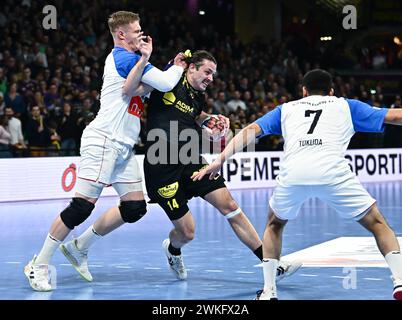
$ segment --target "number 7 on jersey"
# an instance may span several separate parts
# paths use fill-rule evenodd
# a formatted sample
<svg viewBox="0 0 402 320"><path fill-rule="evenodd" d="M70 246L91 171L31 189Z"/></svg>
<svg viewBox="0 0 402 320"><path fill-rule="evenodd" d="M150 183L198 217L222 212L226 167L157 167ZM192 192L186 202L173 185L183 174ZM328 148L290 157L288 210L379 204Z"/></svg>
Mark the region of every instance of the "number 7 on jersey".
<svg viewBox="0 0 402 320"><path fill-rule="evenodd" d="M314 117L313 121L307 133L307 134L311 134L313 133L315 128L322 113L322 109L318 109L320 110L305 110L305 117L309 117L312 115L310 114L315 114Z"/></svg>

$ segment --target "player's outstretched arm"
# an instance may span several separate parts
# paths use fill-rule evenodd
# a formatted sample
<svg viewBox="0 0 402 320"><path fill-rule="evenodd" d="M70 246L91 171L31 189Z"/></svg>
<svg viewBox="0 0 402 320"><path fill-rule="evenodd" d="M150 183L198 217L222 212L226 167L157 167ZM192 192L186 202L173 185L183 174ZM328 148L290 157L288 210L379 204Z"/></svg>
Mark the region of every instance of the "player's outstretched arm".
<svg viewBox="0 0 402 320"><path fill-rule="evenodd" d="M234 154L238 152L243 150L248 144L254 141L256 137L260 135L262 131L259 125L255 123L252 123L240 131L228 144L225 148L213 162L204 169L193 175L192 178L194 181L201 180L206 174L210 174L210 179L213 179L218 171L219 171L223 163L227 160Z"/></svg>
<svg viewBox="0 0 402 320"><path fill-rule="evenodd" d="M402 109L396 108L398 109L390 109L385 116L384 122L388 124L398 125L402 125Z"/></svg>
<svg viewBox="0 0 402 320"><path fill-rule="evenodd" d="M159 68L154 67L147 72L142 76L141 82L142 82L154 88L159 91L163 92L167 92L173 89L179 81L186 66L186 64L184 61L184 53L179 53L174 60L174 64L168 69L162 72Z"/></svg>

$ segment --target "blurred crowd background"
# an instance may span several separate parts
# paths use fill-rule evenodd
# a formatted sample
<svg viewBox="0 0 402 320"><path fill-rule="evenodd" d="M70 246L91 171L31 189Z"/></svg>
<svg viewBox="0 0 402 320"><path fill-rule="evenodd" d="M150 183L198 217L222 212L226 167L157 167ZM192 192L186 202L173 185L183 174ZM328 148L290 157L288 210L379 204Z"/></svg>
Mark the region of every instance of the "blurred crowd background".
<svg viewBox="0 0 402 320"><path fill-rule="evenodd" d="M361 100L375 107L401 108L402 78L402 2L389 0L345 1L313 0L293 2L284 0L268 1L211 1L203 0L173 1L77 1L25 1L3 0L0 17L0 157L51 156L78 156L82 130L98 113L104 61L114 45L107 25L107 17L114 11L129 10L140 14L142 30L153 37L154 48L150 62L161 69L178 51L204 49L213 53L218 62L218 75L206 93L207 112L224 114L230 118L233 132L254 121L284 102L300 98L302 93L300 83L304 73L315 68L325 68L333 74L335 95ZM364 148L402 147L402 127L387 126L383 134L356 134L349 148ZM358 16L357 29L345 30L341 24L345 16L341 10L346 3L356 5ZM53 4L57 9L57 30L45 30L42 25L43 16L42 9L46 4ZM282 136L269 136L258 141L257 150L281 150L283 146ZM146 132L142 131L136 147L138 153L142 152ZM146 111L142 120L146 123Z"/></svg>

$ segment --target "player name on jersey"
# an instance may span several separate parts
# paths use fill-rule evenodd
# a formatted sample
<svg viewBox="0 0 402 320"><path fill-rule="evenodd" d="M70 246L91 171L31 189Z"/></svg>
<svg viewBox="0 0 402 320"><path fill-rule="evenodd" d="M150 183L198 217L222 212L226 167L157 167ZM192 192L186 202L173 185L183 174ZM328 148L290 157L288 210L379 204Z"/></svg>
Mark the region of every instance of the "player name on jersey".
<svg viewBox="0 0 402 320"><path fill-rule="evenodd" d="M299 145L300 147L313 146L318 145L322 145L322 139L309 139L307 140L301 140L299 141Z"/></svg>

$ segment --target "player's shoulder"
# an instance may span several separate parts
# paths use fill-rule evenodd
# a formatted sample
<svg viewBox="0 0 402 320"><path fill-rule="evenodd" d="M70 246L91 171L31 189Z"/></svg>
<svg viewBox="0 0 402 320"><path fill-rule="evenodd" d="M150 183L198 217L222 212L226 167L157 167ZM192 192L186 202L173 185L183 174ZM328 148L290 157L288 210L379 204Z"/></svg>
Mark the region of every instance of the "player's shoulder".
<svg viewBox="0 0 402 320"><path fill-rule="evenodd" d="M116 58L126 58L126 57L138 59L140 58L140 55L134 52L133 52L121 47L114 47L112 50L111 54Z"/></svg>
<svg viewBox="0 0 402 320"><path fill-rule="evenodd" d="M301 98L301 99L292 100L287 102L285 102L277 106L277 108L279 108L284 111L290 109L291 109L298 106L298 105L303 104L303 102L305 98Z"/></svg>

